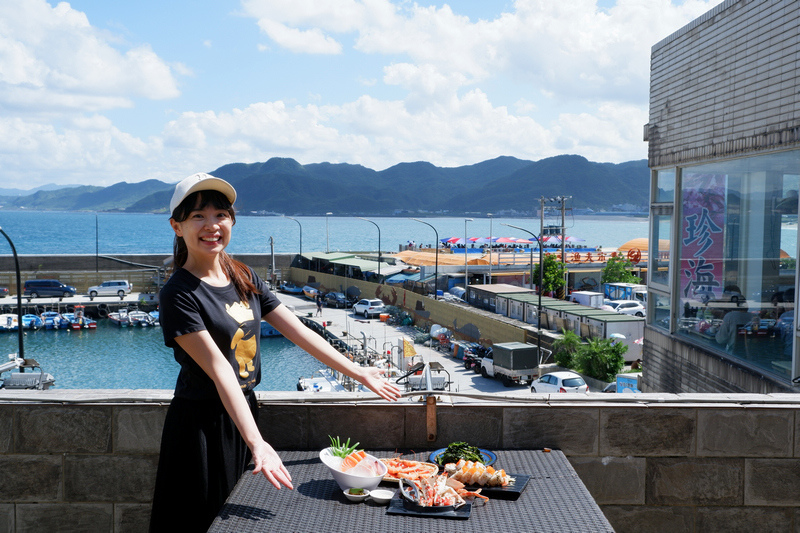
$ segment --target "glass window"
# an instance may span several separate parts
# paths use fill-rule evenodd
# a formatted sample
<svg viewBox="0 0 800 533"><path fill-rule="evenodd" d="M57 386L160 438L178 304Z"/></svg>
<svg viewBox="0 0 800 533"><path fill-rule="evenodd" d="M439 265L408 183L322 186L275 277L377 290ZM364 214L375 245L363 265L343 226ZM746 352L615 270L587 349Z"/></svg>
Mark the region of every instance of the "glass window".
<svg viewBox="0 0 800 533"><path fill-rule="evenodd" d="M652 216L652 235L650 241L650 247L658 252L651 254L650 261L650 273L649 278L651 283L656 283L666 287L669 283L669 269L670 243L672 220L672 214L657 214L654 212Z"/></svg>
<svg viewBox="0 0 800 533"><path fill-rule="evenodd" d="M670 331L670 313L671 305L670 297L666 295L650 291L649 291L648 295L652 300L653 309L651 315L652 316L651 325L667 331Z"/></svg>
<svg viewBox="0 0 800 533"><path fill-rule="evenodd" d="M654 203L674 203L675 179L676 174L675 169L665 169L657 171L656 182L656 189L654 192Z"/></svg>
<svg viewBox="0 0 800 533"><path fill-rule="evenodd" d="M798 190L800 186L800 150L683 168L680 191L682 211L678 220L680 237L676 247L679 251L678 291L680 318L678 333L761 369L789 378L793 337L791 329L785 325L794 314L797 236Z"/></svg>

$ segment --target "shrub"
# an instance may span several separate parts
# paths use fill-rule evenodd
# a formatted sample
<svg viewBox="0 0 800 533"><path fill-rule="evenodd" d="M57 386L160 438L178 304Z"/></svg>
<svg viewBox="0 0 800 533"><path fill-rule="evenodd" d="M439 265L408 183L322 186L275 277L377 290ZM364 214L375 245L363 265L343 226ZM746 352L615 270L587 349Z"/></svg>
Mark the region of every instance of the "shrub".
<svg viewBox="0 0 800 533"><path fill-rule="evenodd" d="M614 342L610 339L590 339L587 344L580 346L574 358L574 367L580 372L596 379L606 382L613 381L624 366L624 355L628 348L625 344Z"/></svg>
<svg viewBox="0 0 800 533"><path fill-rule="evenodd" d="M554 361L560 366L566 368L572 368L574 364L574 358L581 344L581 340L579 336L573 332L568 330L562 329L563 337L553 342L553 353Z"/></svg>

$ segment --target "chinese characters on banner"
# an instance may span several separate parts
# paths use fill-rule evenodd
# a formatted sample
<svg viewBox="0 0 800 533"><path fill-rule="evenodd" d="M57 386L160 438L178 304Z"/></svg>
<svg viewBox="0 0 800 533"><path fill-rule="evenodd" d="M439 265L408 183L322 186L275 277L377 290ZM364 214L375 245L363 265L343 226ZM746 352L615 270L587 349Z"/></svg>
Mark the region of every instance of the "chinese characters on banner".
<svg viewBox="0 0 800 533"><path fill-rule="evenodd" d="M685 173L683 179L683 211L681 242L682 246L681 259L680 289L683 298L693 298L697 293L719 298L723 289L723 254L725 219L725 176L713 174L695 174Z"/></svg>

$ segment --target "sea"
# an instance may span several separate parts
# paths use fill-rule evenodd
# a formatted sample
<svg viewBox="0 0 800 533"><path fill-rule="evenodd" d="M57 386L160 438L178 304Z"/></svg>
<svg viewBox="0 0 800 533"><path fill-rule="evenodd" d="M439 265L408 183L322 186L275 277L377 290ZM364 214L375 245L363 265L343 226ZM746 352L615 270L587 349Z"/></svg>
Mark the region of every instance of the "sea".
<svg viewBox="0 0 800 533"><path fill-rule="evenodd" d="M530 234L508 226L517 226L538 235L541 224L561 226L561 217L532 218L417 216L423 223L408 217L384 217L324 216L308 217L250 216L239 213L228 250L232 253L285 253L339 251L368 251L380 249L385 253L395 252L412 241L419 246L430 246L438 239L481 237L508 237L529 238ZM25 355L38 361L43 371L52 374L58 389L173 389L179 368L170 349L165 346L160 328L118 328L101 319L96 330L28 331L24 338ZM74 212L0 211L0 226L11 241L19 255L64 254L104 255L127 254L171 254L173 235L166 215ZM297 378L310 376L324 365L283 338L261 338L262 381L256 390L277 391L296 390ZM566 216L564 222L565 234L590 247L616 248L630 240L649 236L647 217L609 215ZM782 249L796 258L797 225L782 227ZM18 352L18 334L1 333L0 338L0 356ZM11 255L11 247L7 240L0 238L0 255Z"/></svg>

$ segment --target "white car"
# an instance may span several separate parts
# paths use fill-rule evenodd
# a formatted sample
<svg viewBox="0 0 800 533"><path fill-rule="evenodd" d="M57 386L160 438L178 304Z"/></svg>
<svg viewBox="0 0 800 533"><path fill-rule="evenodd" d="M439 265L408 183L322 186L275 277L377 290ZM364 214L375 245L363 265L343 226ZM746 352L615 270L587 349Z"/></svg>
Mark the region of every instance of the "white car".
<svg viewBox="0 0 800 533"><path fill-rule="evenodd" d="M635 300L615 300L610 302L617 313L637 316L642 317L646 316L646 309L642 303L642 302Z"/></svg>
<svg viewBox="0 0 800 533"><path fill-rule="evenodd" d="M128 294L132 291L132 285L126 280L111 280L102 282L101 285L89 287L87 293L90 297L115 295L121 298Z"/></svg>
<svg viewBox="0 0 800 533"><path fill-rule="evenodd" d="M547 374L536 380L531 383L531 393L565 393L569 392L578 393L584 393L588 391L588 386L582 377L578 373L567 371L560 371Z"/></svg>
<svg viewBox="0 0 800 533"><path fill-rule="evenodd" d="M385 307L383 303L380 299L362 299L353 305L353 311L356 315L360 314L367 318L377 316L385 311Z"/></svg>

